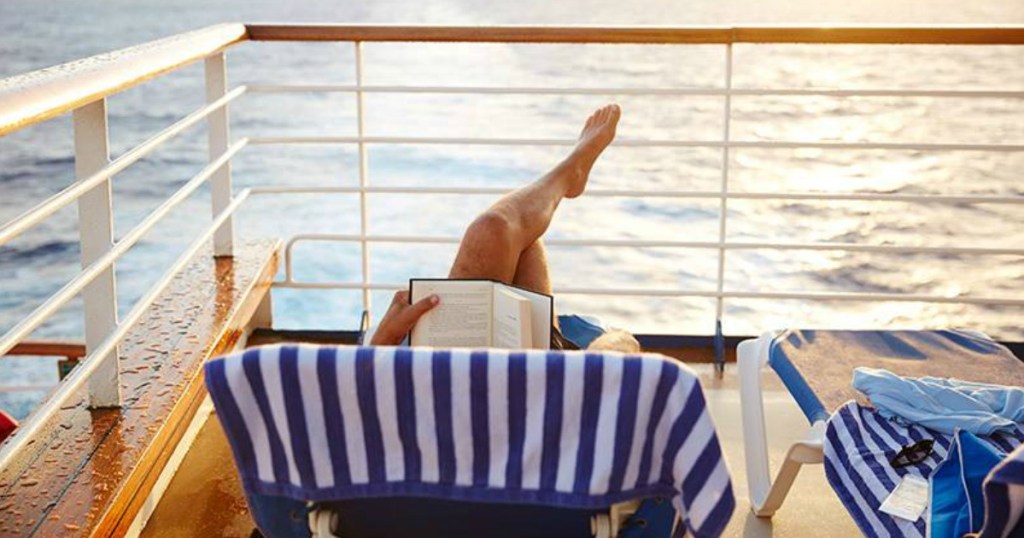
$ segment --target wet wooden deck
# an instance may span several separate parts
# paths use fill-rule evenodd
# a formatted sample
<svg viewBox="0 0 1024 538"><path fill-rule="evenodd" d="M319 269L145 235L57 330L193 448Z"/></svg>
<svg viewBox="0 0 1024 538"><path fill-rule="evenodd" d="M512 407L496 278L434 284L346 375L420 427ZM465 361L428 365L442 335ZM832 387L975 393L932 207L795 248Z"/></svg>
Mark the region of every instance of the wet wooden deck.
<svg viewBox="0 0 1024 538"><path fill-rule="evenodd" d="M233 349L266 293L277 269L279 241L259 241L236 245L235 257L214 259L210 250L202 251L131 331L119 350L124 404L120 409L89 410L83 393L62 407L14 463L0 471L0 536L123 536L127 530L205 396L201 366L208 357Z"/></svg>

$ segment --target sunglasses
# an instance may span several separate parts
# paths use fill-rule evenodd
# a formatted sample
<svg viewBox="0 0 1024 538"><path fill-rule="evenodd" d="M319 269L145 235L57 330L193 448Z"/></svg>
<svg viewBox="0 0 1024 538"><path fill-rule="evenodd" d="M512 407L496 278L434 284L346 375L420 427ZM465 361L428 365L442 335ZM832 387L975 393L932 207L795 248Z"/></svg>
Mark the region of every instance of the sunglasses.
<svg viewBox="0 0 1024 538"><path fill-rule="evenodd" d="M932 454L934 441L930 439L925 439L902 448L890 461L891 465L895 468L899 468L920 463L926 459Z"/></svg>

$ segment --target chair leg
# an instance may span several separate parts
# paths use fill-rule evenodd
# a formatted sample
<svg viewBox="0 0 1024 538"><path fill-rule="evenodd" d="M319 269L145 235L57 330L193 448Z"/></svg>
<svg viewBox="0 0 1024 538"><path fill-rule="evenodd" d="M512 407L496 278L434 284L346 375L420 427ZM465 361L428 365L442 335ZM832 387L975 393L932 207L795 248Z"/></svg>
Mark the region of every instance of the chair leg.
<svg viewBox="0 0 1024 538"><path fill-rule="evenodd" d="M311 538L337 538L331 529L333 514L332 510L326 510L314 507L309 512L309 525Z"/></svg>
<svg viewBox="0 0 1024 538"><path fill-rule="evenodd" d="M599 514L591 517L591 534L593 538L612 538L613 536L611 529L611 517L607 514Z"/></svg>
<svg viewBox="0 0 1024 538"><path fill-rule="evenodd" d="M805 464L820 464L823 460L822 444L819 436L817 440L812 437L824 430L825 423L820 421L815 423L811 431L812 439L795 443L788 449L786 456L774 482L770 486L763 499L751 500L752 509L758 517L770 517L778 510L788 493L801 467Z"/></svg>
<svg viewBox="0 0 1024 538"><path fill-rule="evenodd" d="M609 509L608 514L600 514L596 515L591 518L591 533L594 538L612 538L619 535L619 532L630 517L637 512L641 505L641 500L631 500L614 504Z"/></svg>
<svg viewBox="0 0 1024 538"><path fill-rule="evenodd" d="M750 504L754 514L760 517L771 517L783 503L803 463L822 463L822 438L825 423L819 421L812 426L810 438L792 445L788 451L774 483L771 478L768 454L761 377L763 368L767 365L769 347L774 334L767 333L756 339L740 342L737 351L737 359L740 382L741 412Z"/></svg>

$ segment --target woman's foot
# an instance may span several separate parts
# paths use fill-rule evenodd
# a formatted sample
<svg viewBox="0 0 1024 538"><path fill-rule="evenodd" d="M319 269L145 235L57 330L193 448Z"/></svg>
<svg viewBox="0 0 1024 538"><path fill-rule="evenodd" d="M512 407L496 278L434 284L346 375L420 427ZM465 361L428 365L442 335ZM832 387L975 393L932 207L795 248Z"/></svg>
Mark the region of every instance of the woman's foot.
<svg viewBox="0 0 1024 538"><path fill-rule="evenodd" d="M589 176L590 170L600 155L614 139L621 112L619 105L612 104L601 108L594 112L587 120L579 138L578 144L564 163L573 172L569 174L569 183L565 196L569 198L576 198L584 192Z"/></svg>

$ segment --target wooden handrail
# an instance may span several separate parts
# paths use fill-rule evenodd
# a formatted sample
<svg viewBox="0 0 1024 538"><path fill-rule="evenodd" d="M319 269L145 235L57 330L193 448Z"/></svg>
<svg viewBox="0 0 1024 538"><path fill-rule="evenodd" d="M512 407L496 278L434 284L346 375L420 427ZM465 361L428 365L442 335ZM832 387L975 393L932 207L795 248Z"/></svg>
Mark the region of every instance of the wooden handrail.
<svg viewBox="0 0 1024 538"><path fill-rule="evenodd" d="M15 345L7 355L8 356L63 357L75 359L86 356L86 346L81 343L56 341L24 341Z"/></svg>
<svg viewBox="0 0 1024 538"><path fill-rule="evenodd" d="M222 24L182 34L5 79L0 81L0 136L73 110L83 105L134 86L148 80L196 61L246 38L246 27L242 24Z"/></svg>
<svg viewBox="0 0 1024 538"><path fill-rule="evenodd" d="M962 26L770 26L631 27L551 26L427 26L316 24L247 24L249 39L256 41L379 41L444 42L570 43L703 44L776 43L784 44L805 43L838 44L943 44L966 45L1024 45L1024 25Z"/></svg>
<svg viewBox="0 0 1024 538"><path fill-rule="evenodd" d="M768 44L855 44L925 45L1024 45L1024 25L960 26L948 25L944 26L911 26L809 27L739 27L733 29L733 43Z"/></svg>
<svg viewBox="0 0 1024 538"><path fill-rule="evenodd" d="M254 24L228 23L180 34L144 44L5 79L0 81L0 136L73 110L85 104L121 91L188 64L242 41L362 41L547 43L725 44L758 43L1017 45L1024 45L1024 25L960 26L851 26L827 27L797 26L610 27L568 26L431 26L308 24Z"/></svg>

